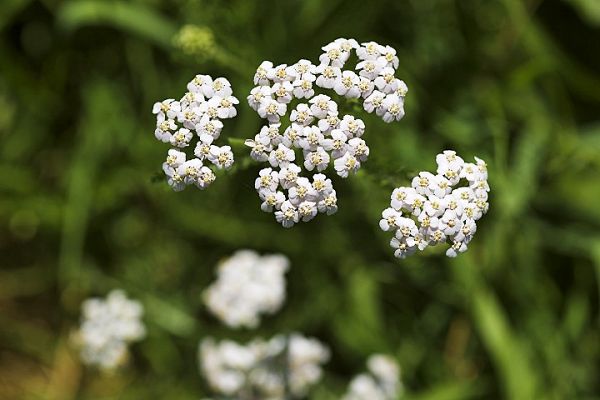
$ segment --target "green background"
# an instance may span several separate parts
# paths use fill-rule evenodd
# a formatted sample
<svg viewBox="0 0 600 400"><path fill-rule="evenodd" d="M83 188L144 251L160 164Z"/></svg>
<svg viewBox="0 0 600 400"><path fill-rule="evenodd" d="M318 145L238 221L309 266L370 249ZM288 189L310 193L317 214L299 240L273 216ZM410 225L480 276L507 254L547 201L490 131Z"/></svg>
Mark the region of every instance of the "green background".
<svg viewBox="0 0 600 400"><path fill-rule="evenodd" d="M206 335L244 340L298 330L328 343L333 353L324 380L311 394L313 399L336 399L372 352L391 353L401 364L407 399L599 399L600 165L600 2L593 0L465 0L351 1L329 0L132 1L1 0L0 11L0 399L196 399L210 394L196 367L196 343ZM249 138L258 131L262 120L244 103L255 67L263 60L290 64L303 57L317 62L321 46L338 37L373 40L396 47L401 62L397 75L409 84L405 119L391 125L363 112L371 155L358 176L336 181L340 211L286 231L261 210L252 183L262 165L249 161L247 148L233 146L238 163L230 173L221 173L209 190L174 193L165 185L160 168L168 147L154 140L153 102L182 95L187 82L197 73L229 77L241 102L238 119L225 121L222 138ZM445 259L441 246L405 260L394 260L388 234L380 231L377 223L394 187L406 184L413 173L435 168L435 155L449 147L469 161L476 155L488 161L491 189L489 213L481 219L469 251L455 259ZM287 254L292 260L285 307L255 331L226 329L202 307L202 291L213 279L217 262L241 247ZM102 374L80 365L68 338L78 323L81 300L120 287L145 304L148 338L133 346L130 364L116 374Z"/></svg>

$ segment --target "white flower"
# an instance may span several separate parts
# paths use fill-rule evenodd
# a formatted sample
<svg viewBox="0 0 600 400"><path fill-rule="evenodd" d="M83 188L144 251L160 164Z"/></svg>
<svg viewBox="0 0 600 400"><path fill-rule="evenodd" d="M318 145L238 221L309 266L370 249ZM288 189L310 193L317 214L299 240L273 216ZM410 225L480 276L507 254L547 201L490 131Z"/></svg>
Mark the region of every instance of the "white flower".
<svg viewBox="0 0 600 400"><path fill-rule="evenodd" d="M183 124L184 127L190 129L194 129L196 124L198 123L202 115L199 107L188 107L183 109L178 115L177 119L179 123Z"/></svg>
<svg viewBox="0 0 600 400"><path fill-rule="evenodd" d="M209 94L212 93L212 89L213 79L208 75L197 74L187 85L187 90L191 93L199 94L203 97L209 97Z"/></svg>
<svg viewBox="0 0 600 400"><path fill-rule="evenodd" d="M278 173L271 168L263 168L259 173L259 177L255 181L255 189L260 190L268 189L270 191L275 192L279 184L279 180Z"/></svg>
<svg viewBox="0 0 600 400"><path fill-rule="evenodd" d="M358 76L352 71L343 71L341 76L337 78L333 88L338 95L345 96L348 98L359 98L361 95L361 91L359 87L360 80Z"/></svg>
<svg viewBox="0 0 600 400"><path fill-rule="evenodd" d="M436 156L437 176L425 170L412 179L410 188L404 187L396 188L391 195L391 208L384 211L385 215L379 226L384 230L396 229L396 233L390 244L395 250L395 257L403 258L430 245L449 242L450 246L446 252L447 257L455 257L466 249L477 229L476 223L487 211L489 207L487 200L489 188L487 181L487 171L484 161L476 159L478 164L466 163L453 151L448 150ZM461 186L461 179L467 179L469 187ZM388 218L392 218L397 227L393 227Z"/></svg>
<svg viewBox="0 0 600 400"><path fill-rule="evenodd" d="M288 67L287 64L282 64L275 67L268 72L267 77L274 82L277 83L277 82L292 81L296 78L296 72L293 66Z"/></svg>
<svg viewBox="0 0 600 400"><path fill-rule="evenodd" d="M250 154L253 159L260 162L264 162L268 160L269 154L273 149L270 143L270 140L268 136L257 134L254 139L247 139L244 144L252 149Z"/></svg>
<svg viewBox="0 0 600 400"><path fill-rule="evenodd" d="M303 134L304 127L293 122L284 132L282 142L286 147L291 148L295 148L300 147L299 142Z"/></svg>
<svg viewBox="0 0 600 400"><path fill-rule="evenodd" d="M232 95L232 91L230 82L226 78L220 77L211 82L212 84L205 95L208 98L215 96L226 98Z"/></svg>
<svg viewBox="0 0 600 400"><path fill-rule="evenodd" d="M157 124L157 127L155 131L155 137L159 140L164 143L169 143L172 138L172 132L177 129L177 125L173 119L167 119Z"/></svg>
<svg viewBox="0 0 600 400"><path fill-rule="evenodd" d="M446 210L440 219L440 228L446 236L451 236L456 234L461 229L463 224L456 212L448 209Z"/></svg>
<svg viewBox="0 0 600 400"><path fill-rule="evenodd" d="M297 105L296 109L292 110L290 117L290 121L298 124L304 126L308 126L314 119L313 114L311 110L307 104L301 103Z"/></svg>
<svg viewBox="0 0 600 400"><path fill-rule="evenodd" d="M239 100L235 97L230 95L228 96L220 97L216 97L209 100L209 102L218 99L218 118L223 119L234 118L237 114L235 107L236 104L239 104Z"/></svg>
<svg viewBox="0 0 600 400"><path fill-rule="evenodd" d="M318 211L322 213L326 213L327 215L331 215L337 212L338 209L337 204L337 198L335 190L333 190L318 203Z"/></svg>
<svg viewBox="0 0 600 400"><path fill-rule="evenodd" d="M286 104L280 103L272 98L268 98L263 100L259 106L257 111L261 118L266 118L270 123L278 122L281 116L285 115L287 108Z"/></svg>
<svg viewBox="0 0 600 400"><path fill-rule="evenodd" d="M316 81L316 85L322 88L328 89L332 89L335 85L336 81L342 74L341 69L331 66L321 65L315 69L318 75Z"/></svg>
<svg viewBox="0 0 600 400"><path fill-rule="evenodd" d="M204 189L210 185L216 178L216 177L213 171L209 168L205 166L203 166L200 171L199 175L195 183L196 186L200 189Z"/></svg>
<svg viewBox="0 0 600 400"><path fill-rule="evenodd" d="M294 333L288 336L278 335L269 340L256 339L244 345L225 339L219 343L210 338L203 339L199 346L198 356L202 373L213 390L230 398L244 398L245 394L252 393L255 399L282 400L290 394L295 398L305 397L312 386L318 382L322 375L321 365L329 359L329 349L317 340Z"/></svg>
<svg viewBox="0 0 600 400"><path fill-rule="evenodd" d="M194 154L198 159L203 160L207 159L210 154L211 145L213 141L213 137L204 133L201 137L194 150Z"/></svg>
<svg viewBox="0 0 600 400"><path fill-rule="evenodd" d="M335 160L334 163L334 167L338 175L343 178L347 178L350 172L356 173L356 172L360 167L360 162L351 154L348 152L343 156Z"/></svg>
<svg viewBox="0 0 600 400"><path fill-rule="evenodd" d="M295 160L295 155L294 151L288 148L284 145L280 143L277 148L272 151L269 155L268 160L272 167L285 167Z"/></svg>
<svg viewBox="0 0 600 400"><path fill-rule="evenodd" d="M298 205L304 201L311 201L315 200L318 196L317 192L312 186L309 180L305 177L300 177L296 179L296 184L290 188L288 192L289 202L294 205Z"/></svg>
<svg viewBox="0 0 600 400"><path fill-rule="evenodd" d="M170 141L171 145L176 147L183 148L188 146L193 136L192 132L186 128L181 128L172 135Z"/></svg>
<svg viewBox="0 0 600 400"><path fill-rule="evenodd" d="M338 44L343 51L348 52L349 52L354 49L358 49L359 45L357 41L355 39L351 39L339 38L334 41L334 43Z"/></svg>
<svg viewBox="0 0 600 400"><path fill-rule="evenodd" d="M252 140L247 140L246 145L250 147L251 157L262 162L268 161L273 168L280 169L280 183L270 190L256 187L263 202L261 208L276 211L278 221L290 226L294 224L294 218L284 218L284 212L264 201L269 196L271 204L279 204L281 199L273 203L279 186L288 193L283 192L290 205L297 208L303 201L307 212L296 209L300 220L306 221L314 217L314 212L331 214L337 211L337 196L330 185L325 191L314 191L308 200L297 194L302 169L313 175L325 170L332 159L337 174L345 179L351 173L356 173L369 156L370 149L361 137L365 131L365 123L351 115L339 116L338 104L327 95L316 93L319 89L331 89L339 96L360 99L365 110L370 113L374 112L388 122L401 119L404 114L403 106L407 88L404 82L394 76L399 60L393 48L368 41L360 45L353 39L339 38L324 46L319 67L304 59L290 65L284 63L275 67L271 62L263 62L255 75L254 81L258 86L253 88L247 99L250 106L264 119L278 125L269 136L264 130ZM487 192L484 184L474 181L469 184L477 194L479 205L469 210L474 215L487 209ZM415 203L402 204L406 211L418 217L422 211L426 198L409 199ZM359 61L355 67L356 72L342 69L351 56L352 51L356 51ZM289 126L279 127L280 119L285 115L290 104ZM304 160L300 167L292 164L301 148ZM301 103L294 107L293 99L307 99L307 103ZM444 188L432 188L436 193ZM293 210L288 207L288 214L293 215ZM265 140L266 135L271 138L268 144Z"/></svg>
<svg viewBox="0 0 600 400"><path fill-rule="evenodd" d="M385 231L389 231L389 230L398 228L398 224L403 215L397 211L393 208L386 208L382 214L382 218L379 223L380 228Z"/></svg>
<svg viewBox="0 0 600 400"><path fill-rule="evenodd" d="M279 131L281 124L279 123L272 123L267 126L263 126L259 134L264 137L268 138L271 145L276 146L281 143L283 138Z"/></svg>
<svg viewBox="0 0 600 400"><path fill-rule="evenodd" d="M204 301L209 311L230 327L234 328L247 327L252 328L258 326L262 314L274 314L280 309L285 299L285 282L284 275L289 267L289 260L284 255L273 255L261 256L252 250L239 250L219 265L217 271L217 280L204 292Z"/></svg>
<svg viewBox="0 0 600 400"><path fill-rule="evenodd" d="M318 95L310 100L311 106L310 108L314 116L320 119L326 118L329 115L337 115L338 111L338 107L336 103L328 96L324 95Z"/></svg>
<svg viewBox="0 0 600 400"><path fill-rule="evenodd" d="M163 164L163 171L168 175L174 173L180 165L182 165L186 160L186 154L175 149L171 149L168 151L168 155L165 162Z"/></svg>
<svg viewBox="0 0 600 400"><path fill-rule="evenodd" d="M293 67L296 73L295 74L298 80L303 79L307 79L310 81L314 81L316 72L316 66L312 64L309 60L301 59L293 65Z"/></svg>
<svg viewBox="0 0 600 400"><path fill-rule="evenodd" d="M396 94L401 97L405 97L408 91L408 88L405 82L401 80L397 80L397 87L395 91Z"/></svg>
<svg viewBox="0 0 600 400"><path fill-rule="evenodd" d="M180 175L184 176L184 181L186 185L196 184L200 175L201 169L203 166L201 159L195 158L189 160L185 162L180 166L178 171Z"/></svg>
<svg viewBox="0 0 600 400"><path fill-rule="evenodd" d="M220 110L220 98L214 97L205 102L200 104L198 108L201 113L208 116L212 119L216 119L219 118Z"/></svg>
<svg viewBox="0 0 600 400"><path fill-rule="evenodd" d="M362 61L357 64L356 69L359 70L359 76L364 77L370 80L374 80L379 75L380 71L384 68L386 64L379 59L373 60L366 60Z"/></svg>
<svg viewBox="0 0 600 400"><path fill-rule="evenodd" d="M299 147L306 151L314 151L323 144L324 138L323 134L318 127L314 126L308 126L303 128L302 133L302 137L298 141Z"/></svg>
<svg viewBox="0 0 600 400"><path fill-rule="evenodd" d="M329 133L334 129L338 128L340 123L340 120L337 114L329 114L331 115L327 115L324 119L320 119L318 122L318 126L320 130L324 133Z"/></svg>
<svg viewBox="0 0 600 400"><path fill-rule="evenodd" d="M362 162L364 162L367 160L370 151L364 140L356 137L349 140L348 143L348 149L351 154L357 159Z"/></svg>
<svg viewBox="0 0 600 400"><path fill-rule="evenodd" d="M467 246L464 242L456 241L451 245L446 252L446 256L453 258L457 256L458 254L463 252L467 250Z"/></svg>
<svg viewBox="0 0 600 400"><path fill-rule="evenodd" d="M279 182L284 189L289 189L296 185L301 169L300 167L292 163L290 163L287 167L281 168L278 174L278 178Z"/></svg>
<svg viewBox="0 0 600 400"><path fill-rule="evenodd" d="M420 174L412 179L411 185L416 191L419 194L427 196L433 194L430 188L434 187L436 178L432 173L425 171L418 173Z"/></svg>
<svg viewBox="0 0 600 400"><path fill-rule="evenodd" d="M266 99L272 99L271 93L271 88L268 86L257 86L251 90L250 94L247 98L248 104L253 110L257 111L261 103Z"/></svg>
<svg viewBox="0 0 600 400"><path fill-rule="evenodd" d="M307 222L313 219L317 215L318 211L316 203L311 201L305 201L300 203L298 207L298 215L302 221Z"/></svg>
<svg viewBox="0 0 600 400"><path fill-rule="evenodd" d="M380 116L383 115L385 109L383 106L383 102L385 98L385 94L377 90L373 90L371 94L366 98L363 104L364 109L369 113L376 112L376 114Z"/></svg>
<svg viewBox="0 0 600 400"><path fill-rule="evenodd" d="M292 94L294 87L291 82L286 81L280 82L274 84L272 88L272 94L278 102L285 103L289 103L293 98Z"/></svg>
<svg viewBox="0 0 600 400"><path fill-rule="evenodd" d="M202 136L203 134L207 134L211 136L215 139L219 138L221 131L223 127L223 123L217 119L211 119L208 115L204 114L201 118L199 122L195 127L196 133L197 131L198 136Z"/></svg>
<svg viewBox="0 0 600 400"><path fill-rule="evenodd" d="M268 61L263 61L257 69L256 73L255 73L253 81L255 85L270 85L270 81L269 77L273 72L273 63Z"/></svg>
<svg viewBox="0 0 600 400"><path fill-rule="evenodd" d="M388 67L384 67L379 73L379 75L374 81L375 86L381 91L387 94L390 94L398 89L401 81L394 76L395 72L394 68Z"/></svg>
<svg viewBox="0 0 600 400"><path fill-rule="evenodd" d="M333 192L333 188L332 184L331 179L327 178L325 174L320 173L313 176L313 181L312 186L314 190L318 193L319 197L325 197Z"/></svg>
<svg viewBox="0 0 600 400"><path fill-rule="evenodd" d="M395 94L390 94L385 97L382 103L382 106L385 111L382 117L384 121L388 123L394 121L394 120L398 121L404 117L404 103L403 98Z"/></svg>
<svg viewBox="0 0 600 400"><path fill-rule="evenodd" d="M363 43L358 47L356 52L359 59L362 60L374 60L382 56L382 54L386 52L386 47L382 46L375 42L371 41L372 42L367 42Z"/></svg>
<svg viewBox="0 0 600 400"><path fill-rule="evenodd" d="M350 54L349 50L344 50L340 42L335 41L323 47L324 52L319 58L321 65L336 67L340 68L343 67L348 58Z"/></svg>
<svg viewBox="0 0 600 400"><path fill-rule="evenodd" d="M293 94L296 98L300 99L304 98L308 99L314 96L315 92L313 88L313 84L316 79L317 78L312 75L308 77L304 77L293 82Z"/></svg>
<svg viewBox="0 0 600 400"><path fill-rule="evenodd" d="M374 354L367 360L368 373L362 373L353 378L350 384L347 392L342 398L342 400L397 400L402 391L402 385L400 379L400 369L398 364L394 359L389 356L381 354Z"/></svg>
<svg viewBox="0 0 600 400"><path fill-rule="evenodd" d="M165 101L159 102L154 103L152 113L157 115L157 120L162 121L169 119L175 119L179 113L181 109L180 103L172 99L166 99Z"/></svg>
<svg viewBox="0 0 600 400"><path fill-rule="evenodd" d="M441 198L434 196L429 196L424 205L423 211L431 217L440 217L444 214L446 207L446 202L445 197Z"/></svg>
<svg viewBox="0 0 600 400"><path fill-rule="evenodd" d="M180 101L180 105L181 109L198 107L199 106L206 101L204 96L202 93L189 91L185 93L182 97Z"/></svg>
<svg viewBox="0 0 600 400"><path fill-rule="evenodd" d="M114 290L107 295L106 299L92 298L85 301L82 305L82 318L81 325L75 337L80 348L82 361L86 364L97 366L107 370L116 368L126 360L128 352L128 344L142 339L145 335L146 331L141 319L143 314L143 306L135 300L129 300L121 290Z"/></svg>
<svg viewBox="0 0 600 400"><path fill-rule="evenodd" d="M259 191L259 196L263 202L261 205L261 210L265 212L271 212L275 209L280 209L281 205L286 199L284 194L280 191L275 192L268 190Z"/></svg>
<svg viewBox="0 0 600 400"><path fill-rule="evenodd" d="M391 206L398 211L405 210L411 213L416 216L420 215L423 206L426 199L425 197L417 193L414 188L401 187L394 189L391 198Z"/></svg>
<svg viewBox="0 0 600 400"><path fill-rule="evenodd" d="M455 151L447 150L442 153L436 156L436 162L438 166L437 170L437 174L442 175L450 181L450 183L454 185L457 184L461 177L460 173L463 169L464 164L464 160L458 156ZM477 170L476 168L472 168L471 171ZM473 182L473 179L466 179ZM469 173L465 172L465 177ZM471 174L470 176L474 178Z"/></svg>
<svg viewBox="0 0 600 400"><path fill-rule="evenodd" d="M277 222L281 223L283 227L288 228L292 227L294 224L299 222L299 217L297 209L288 201L284 201L281 206L280 210L275 212L275 215Z"/></svg>
<svg viewBox="0 0 600 400"><path fill-rule="evenodd" d="M341 130L345 133L348 139L360 137L362 136L365 130L365 125L363 121L350 115L345 115L341 121L339 126Z"/></svg>
<svg viewBox="0 0 600 400"><path fill-rule="evenodd" d="M386 46L382 49L380 49L381 57L387 62L387 66L393 68L393 69L397 69L399 65L399 60L396 54L396 50L390 46Z"/></svg>
<svg viewBox="0 0 600 400"><path fill-rule="evenodd" d="M175 191L182 191L186 185L184 180L185 176L180 173L182 165L178 165L177 169L168 169L164 171L167 177L167 182L170 187Z"/></svg>
<svg viewBox="0 0 600 400"><path fill-rule="evenodd" d="M320 172L327 168L330 160L330 156L322 147L318 147L315 151L305 153L305 157L304 166L309 172L316 168Z"/></svg>
<svg viewBox="0 0 600 400"><path fill-rule="evenodd" d="M343 156L348 150L347 140L348 138L342 130L338 129L331 130L331 137L323 141L323 148L326 150L331 151L331 156L334 160Z"/></svg>
<svg viewBox="0 0 600 400"><path fill-rule="evenodd" d="M173 147L184 148L189 146L196 135L199 139L194 148L195 159L185 161L185 154L169 152L168 161L162 165L167 178L168 185L176 191L184 190L185 186L193 184L202 190L215 180L215 175L210 168L203 165L203 160L208 160L219 168L228 168L234 163L233 154L229 146L214 146L213 141L219 138L223 125L220 119L233 118L238 114L234 106L240 102L233 96L230 82L224 78L213 79L207 75L196 75L187 85L187 91L179 102L170 99L154 104L153 112L157 117L157 127L154 135L163 142L170 143Z"/></svg>
<svg viewBox="0 0 600 400"><path fill-rule="evenodd" d="M373 81L363 76L360 76L359 79L358 88L360 91L360 96L364 99L371 95L373 91L375 86Z"/></svg>
<svg viewBox="0 0 600 400"><path fill-rule="evenodd" d="M222 147L212 145L208 156L208 160L215 165L219 169L226 169L230 168L234 161L234 157L230 146L220 146Z"/></svg>
<svg viewBox="0 0 600 400"><path fill-rule="evenodd" d="M289 387L292 394L297 397L304 397L310 387L320 380L322 373L320 365L328 361L330 356L329 349L316 339L308 338L298 334L294 334L289 338L288 347L289 383Z"/></svg>

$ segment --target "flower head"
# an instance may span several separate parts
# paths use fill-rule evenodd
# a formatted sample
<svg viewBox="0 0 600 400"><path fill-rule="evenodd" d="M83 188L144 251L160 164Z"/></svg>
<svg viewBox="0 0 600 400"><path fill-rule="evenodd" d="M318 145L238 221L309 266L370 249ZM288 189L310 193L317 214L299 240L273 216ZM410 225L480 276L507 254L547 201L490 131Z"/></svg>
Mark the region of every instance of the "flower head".
<svg viewBox="0 0 600 400"><path fill-rule="evenodd" d="M446 252L447 257L455 257L466 250L477 229L476 222L488 211L487 195L489 191L487 180L487 170L483 161L476 157L477 164L466 163L453 151L447 150L436 156L436 161L438 165L437 174L423 171L413 178L410 187L400 187L393 190L391 197L390 207L383 211L380 226L383 231L393 230L395 234L390 243L396 257L404 258L431 245L447 242L450 246ZM464 178L467 186L458 186Z"/></svg>
<svg viewBox="0 0 600 400"><path fill-rule="evenodd" d="M277 221L287 228L300 221L307 222L320 212L329 215L337 211L337 195L329 179L323 181L316 177L331 167L340 177L345 178L356 172L369 157L370 150L362 136L365 131L365 123L352 115L340 115L340 104L320 89L330 90L339 96L359 102L368 113L374 112L386 122L399 121L404 115L404 98L407 92L406 84L394 76L399 60L393 48L372 42L360 44L354 39L339 38L322 47L318 67L309 60L302 59L291 65L281 64L276 66L270 61L261 62L254 76L255 86L247 97L249 106L270 123L268 128L263 128L259 134L245 142L253 159L260 162L268 162L272 168L269 173L278 171L278 180L269 178L268 185L261 171L256 188L262 201L261 209L274 213ZM360 60L353 70L345 67L354 51ZM289 109L290 125L281 126ZM483 200L485 188L481 187L477 190ZM316 187L309 187L311 174ZM301 153L303 162L296 161ZM324 181L327 189L320 188Z"/></svg>
<svg viewBox="0 0 600 400"><path fill-rule="evenodd" d="M141 320L143 313L143 306L137 301L128 299L123 291L115 290L107 295L106 299L92 298L85 301L82 305L82 320L81 325L75 337L81 350L82 361L86 364L97 366L103 369L113 369L125 362L128 354L128 344L142 339L146 334L145 328Z"/></svg>
<svg viewBox="0 0 600 400"><path fill-rule="evenodd" d="M198 74L187 85L187 92L180 101L169 99L154 104L152 111L156 116L157 124L155 131L155 136L160 142L169 143L173 148L184 149L190 147L195 137L199 139L194 148L193 152L196 158L186 161L186 154L182 151L171 149L163 168L169 186L176 191L180 191L190 184L202 189L208 187L216 178L214 172L202 163L206 161L211 163L218 169L229 169L234 161L230 146L217 146L212 143L219 138L223 125L221 120L235 117L237 113L235 106L240 102L233 96L230 82L224 78L213 79L210 75ZM256 151L258 158L261 151Z"/></svg>

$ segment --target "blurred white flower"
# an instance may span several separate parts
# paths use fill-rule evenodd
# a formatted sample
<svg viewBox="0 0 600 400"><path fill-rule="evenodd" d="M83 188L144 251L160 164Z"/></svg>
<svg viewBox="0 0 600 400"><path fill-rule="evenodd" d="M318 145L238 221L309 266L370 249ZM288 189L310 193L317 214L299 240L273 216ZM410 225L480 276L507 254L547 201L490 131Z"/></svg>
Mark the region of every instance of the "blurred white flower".
<svg viewBox="0 0 600 400"><path fill-rule="evenodd" d="M218 342L211 338L203 339L199 346L198 355L201 373L215 392L238 399L256 398L274 400L285 400L287 396L302 397L307 395L309 391L322 377L322 365L329 360L329 349L317 340L295 333L288 336L278 335L269 340L255 339L244 346L228 339Z"/></svg>
<svg viewBox="0 0 600 400"><path fill-rule="evenodd" d="M376 114L386 122L399 121L404 115L404 98L408 89L403 81L395 77L395 70L398 66L399 60L393 48L370 42L359 45L355 39L339 38L324 46L317 67L308 60L301 59L293 65L283 64L276 66L268 60L259 66L254 77L255 86L247 97L249 106L270 123L253 138L246 140L252 159L263 163L268 162L275 172L286 172L279 175L279 182L270 178L260 177L256 186L261 202L261 210L274 213L276 220L285 227L291 227L301 221L305 222L312 219L319 213L330 215L337 211L337 195L330 182L330 191L320 191L308 190L304 185L306 177L326 171L330 168L343 178L355 173L369 157L370 149L361 137L365 131L365 124L361 119L340 113L340 104L325 93L318 93L319 89L331 90L336 95L361 103L365 111ZM353 70L344 68L353 51L355 51L359 61ZM289 125L280 127L289 108ZM166 124L164 136L170 138L171 134ZM303 159L301 163L298 159L301 152Z"/></svg>
<svg viewBox="0 0 600 400"><path fill-rule="evenodd" d="M367 362L368 369L368 373L362 373L353 378L350 384L347 392L342 398L342 400L397 400L402 391L402 387L400 379L400 369L396 361L387 355L375 354L370 357Z"/></svg>
<svg viewBox="0 0 600 400"><path fill-rule="evenodd" d="M284 255L269 255L261 256L252 250L239 250L219 265L217 279L206 291L204 295L205 304L211 312L227 325L234 328L245 327L256 327L259 323L261 314L272 314L279 310L285 299L285 280L284 275L289 267L289 261ZM282 202L283 200L275 194L275 202Z"/></svg>
<svg viewBox="0 0 600 400"><path fill-rule="evenodd" d="M183 149L188 148L195 137L200 138L193 148L196 158L185 161L186 155L183 151L179 152L178 161L170 161L173 149L169 150L167 162L163 164L163 169L170 187L176 191L180 191L190 184L202 189L208 187L216 178L214 172L202 163L206 161L210 162L218 169L228 169L234 162L233 154L229 146L214 146L213 141L219 138L223 125L221 120L235 117L237 113L235 106L240 102L233 96L230 82L224 78L214 79L207 75L196 75L187 85L188 92L178 101L168 99L154 104L152 111L156 116L157 125L155 131L155 136L160 142L168 143L175 148ZM248 97L259 97L260 90ZM256 152L258 157L261 152Z"/></svg>
<svg viewBox="0 0 600 400"><path fill-rule="evenodd" d="M138 301L128 299L123 291L115 290L107 295L106 299L98 298L87 299L82 305L82 319L80 327L74 336L80 349L81 360L86 364L93 365L105 370L114 369L126 361L128 354L128 344L142 339L146 334L145 328L141 320L143 313L143 307Z"/></svg>
<svg viewBox="0 0 600 400"><path fill-rule="evenodd" d="M391 247L395 249L395 257L404 258L418 250L422 251L428 246L440 243L450 243L446 253L447 257L455 257L466 250L477 229L476 223L489 209L488 199L489 185L487 181L487 166L483 160L475 157L476 163L467 163L452 150L447 150L436 156L437 175L423 171L413 178L410 187L398 187L392 193L390 207L383 211L380 223L381 230L395 230L395 235L390 242ZM461 184L461 180L466 181L466 186Z"/></svg>

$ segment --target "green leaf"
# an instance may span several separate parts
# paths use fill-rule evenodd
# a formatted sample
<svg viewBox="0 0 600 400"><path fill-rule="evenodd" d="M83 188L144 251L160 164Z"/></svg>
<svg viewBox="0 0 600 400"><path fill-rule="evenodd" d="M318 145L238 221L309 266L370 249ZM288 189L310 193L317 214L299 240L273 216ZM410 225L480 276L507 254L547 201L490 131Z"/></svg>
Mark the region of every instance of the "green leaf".
<svg viewBox="0 0 600 400"><path fill-rule="evenodd" d="M134 34L164 47L170 47L172 39L176 31L175 25L159 14L140 4L119 2L99 1L73 1L65 4L58 12L58 18L59 26L68 31L73 31L83 26L94 25L105 25Z"/></svg>

